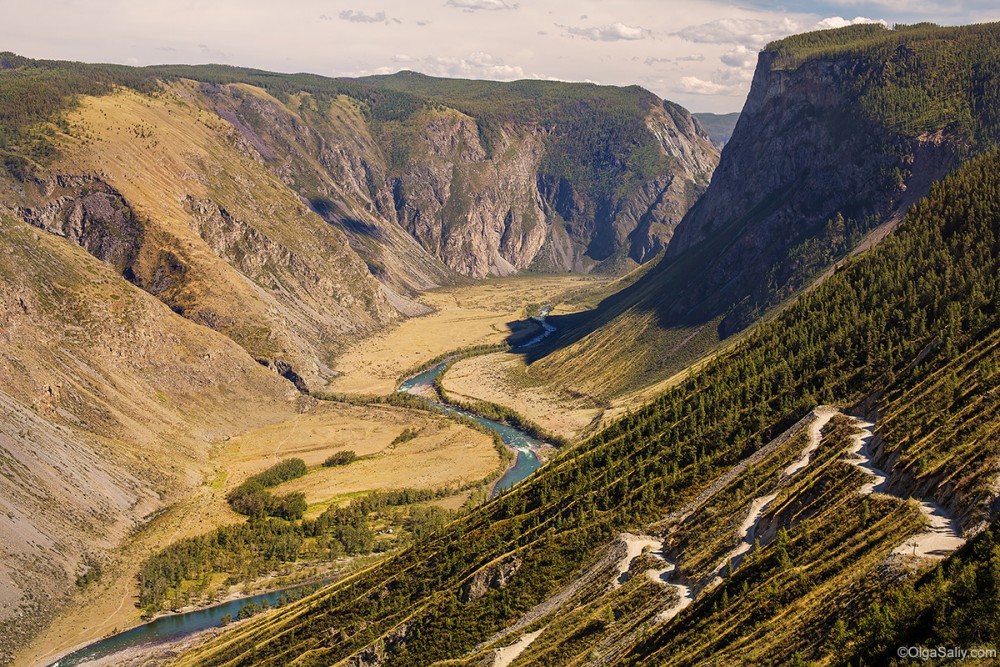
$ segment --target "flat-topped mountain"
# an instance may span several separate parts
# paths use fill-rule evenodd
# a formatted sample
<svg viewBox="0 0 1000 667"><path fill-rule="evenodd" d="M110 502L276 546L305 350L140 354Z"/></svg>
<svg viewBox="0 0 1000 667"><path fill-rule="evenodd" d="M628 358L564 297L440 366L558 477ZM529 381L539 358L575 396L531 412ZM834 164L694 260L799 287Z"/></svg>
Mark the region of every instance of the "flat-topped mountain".
<svg viewBox="0 0 1000 667"><path fill-rule="evenodd" d="M958 28L864 25L791 37L762 50L748 99L707 192L681 221L663 258L632 285L609 299L581 323L568 321L558 350L536 364L538 375L548 378L587 377L596 355L616 353L630 360L629 371L590 374L581 386L598 395L612 395L673 374L721 341L743 330L832 270L831 266L856 249L872 246L900 221L903 211L964 160L996 142L1000 126L997 115L1000 29L995 23Z"/></svg>

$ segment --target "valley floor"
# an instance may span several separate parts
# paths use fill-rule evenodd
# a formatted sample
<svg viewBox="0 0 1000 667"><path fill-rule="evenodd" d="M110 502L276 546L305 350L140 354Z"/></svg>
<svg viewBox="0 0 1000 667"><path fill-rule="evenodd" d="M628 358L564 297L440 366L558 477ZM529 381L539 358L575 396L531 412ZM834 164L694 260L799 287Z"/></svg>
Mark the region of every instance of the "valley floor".
<svg viewBox="0 0 1000 667"><path fill-rule="evenodd" d="M543 304L558 303L562 295L599 286L608 280L604 278L575 275L527 276L489 280L466 286L433 290L420 296L419 301L434 309L430 314L409 319L388 331L357 343L339 358L335 371L341 374L330 382L328 389L334 392L358 394L384 394L393 391L406 372L435 357L456 349L478 345L503 343L510 334L509 324L536 314Z"/></svg>
<svg viewBox="0 0 1000 667"><path fill-rule="evenodd" d="M146 558L178 540L206 533L217 527L246 520L227 506L225 494L246 478L285 458L300 457L314 470L287 485L287 491L304 491L309 507L306 517L315 517L328 507L369 491L406 487L431 488L466 485L489 476L502 463L490 437L428 412L381 405L355 405L302 398L290 417L287 406L267 425L225 437L211 444L209 460L201 484L187 491L178 490L178 500L128 538L100 580L76 595L63 611L17 658L15 665L47 665L70 650L142 622L137 604L136 574ZM461 287L436 290L423 295L420 300L435 309L431 314L411 319L376 337L360 341L340 359L339 376L329 386L335 392L384 395L393 392L401 374L437 356L470 345L502 343L511 332L507 325L537 311L540 304L558 301L561 294L604 282L598 278L575 276L544 276L493 280ZM365 459L345 467L325 468L320 465L331 453L350 449ZM456 509L469 497L466 491L433 503ZM406 429L415 429L419 436L398 444L392 442Z"/></svg>

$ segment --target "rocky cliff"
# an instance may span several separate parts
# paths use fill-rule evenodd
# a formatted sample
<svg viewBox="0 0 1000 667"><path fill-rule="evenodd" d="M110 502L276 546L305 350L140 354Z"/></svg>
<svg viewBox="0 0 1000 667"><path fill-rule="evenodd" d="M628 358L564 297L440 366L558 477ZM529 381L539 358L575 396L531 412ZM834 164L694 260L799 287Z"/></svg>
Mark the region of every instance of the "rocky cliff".
<svg viewBox="0 0 1000 667"><path fill-rule="evenodd" d="M992 42L997 26L975 26L958 30L928 26L901 27L895 30L870 25L798 36L770 45L761 53L749 96L707 191L677 227L663 259L632 286L604 302L591 316L566 323L558 349L538 364L537 373L549 378L586 377L586 368L612 349L632 360L627 373L611 370L582 381L586 390L608 396L674 374L726 338L742 330L825 275L847 255L873 246L901 221L904 210L966 158L994 142L999 126L993 110L999 97L991 79L1000 68Z"/></svg>
<svg viewBox="0 0 1000 667"><path fill-rule="evenodd" d="M700 247L709 265L697 289L674 305L669 314L675 319L724 315L719 334L726 336L747 326L764 312L805 285L821 269L856 245L864 235L927 192L931 183L943 177L968 148L963 138L945 130L905 136L869 114L857 97L858 78L862 68L887 67L906 55L894 54L879 64L851 55L811 59L794 68L783 66L776 46L761 53L751 92L710 188L678 228L662 268Z"/></svg>
<svg viewBox="0 0 1000 667"><path fill-rule="evenodd" d="M554 84L447 81L408 73L365 79L362 88L330 89L331 81L291 95L278 95L241 83L239 74L230 74L231 83L201 85L213 109L240 132L250 150L327 221L346 232L354 248L382 281L403 294L447 281L453 273L474 278L510 274L524 270L621 272L649 260L666 246L677 223L707 185L718 159L717 150L689 112L640 89ZM370 101L365 97L386 91L405 96L405 104ZM189 68L185 75L206 78L202 68Z"/></svg>

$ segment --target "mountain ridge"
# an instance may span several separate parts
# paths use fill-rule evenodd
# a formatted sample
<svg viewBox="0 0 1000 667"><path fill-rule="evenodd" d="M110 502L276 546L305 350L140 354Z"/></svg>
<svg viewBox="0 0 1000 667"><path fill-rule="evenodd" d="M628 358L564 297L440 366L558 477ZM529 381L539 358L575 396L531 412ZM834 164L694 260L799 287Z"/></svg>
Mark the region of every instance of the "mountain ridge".
<svg viewBox="0 0 1000 667"><path fill-rule="evenodd" d="M607 351L612 340L640 367L633 374L593 378L589 391L613 396L680 371L686 364L768 314L823 275L881 225L897 224L906 208L929 191L930 185L970 156L992 145L995 89L975 83L999 67L995 45L1000 31L996 23L966 28L903 26L893 31L880 26L818 32L788 39L789 44L816 39L838 44L789 68L783 41L771 45L761 53L748 100L706 193L678 226L663 259L634 285L608 300L587 317L567 318L564 337L531 359L533 372L546 380L582 374L581 363ZM946 56L959 62L934 81L936 100L963 99L947 114L927 102L926 109L910 112L911 119L881 111L891 99L898 108L906 98L924 100L927 94L919 72ZM895 65L901 57L898 44L906 44L905 69Z"/></svg>

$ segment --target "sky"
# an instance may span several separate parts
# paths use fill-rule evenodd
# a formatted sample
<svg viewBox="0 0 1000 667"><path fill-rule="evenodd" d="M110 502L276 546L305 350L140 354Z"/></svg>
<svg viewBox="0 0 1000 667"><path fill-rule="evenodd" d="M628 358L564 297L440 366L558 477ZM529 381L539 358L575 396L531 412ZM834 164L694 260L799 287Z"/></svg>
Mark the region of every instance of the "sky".
<svg viewBox="0 0 1000 667"><path fill-rule="evenodd" d="M220 63L287 72L308 72L331 76L353 76L411 70L438 76L506 80L537 78L642 86L693 111L732 112L741 109L750 85L758 51L769 41L794 33L864 21L881 21L888 25L926 21L950 25L1000 20L1000 4L993 0L790 0L778 3L743 0L282 0L0 0L0 48L30 57L139 65Z"/></svg>

